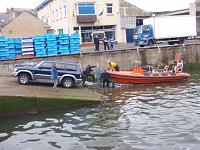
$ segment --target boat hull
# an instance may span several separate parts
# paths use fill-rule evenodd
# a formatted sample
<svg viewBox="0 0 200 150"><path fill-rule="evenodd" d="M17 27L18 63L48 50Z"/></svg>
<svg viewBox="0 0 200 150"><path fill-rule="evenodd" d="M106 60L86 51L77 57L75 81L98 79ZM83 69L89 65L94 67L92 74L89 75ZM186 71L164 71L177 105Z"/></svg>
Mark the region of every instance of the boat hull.
<svg viewBox="0 0 200 150"><path fill-rule="evenodd" d="M112 80L113 81L116 83L121 84L147 84L158 83L175 82L181 81L186 79L191 76L189 75L191 74L186 73L168 74L152 74L148 75L140 74L136 74L131 71L118 71L120 72L114 71L110 71L107 73L109 73Z"/></svg>

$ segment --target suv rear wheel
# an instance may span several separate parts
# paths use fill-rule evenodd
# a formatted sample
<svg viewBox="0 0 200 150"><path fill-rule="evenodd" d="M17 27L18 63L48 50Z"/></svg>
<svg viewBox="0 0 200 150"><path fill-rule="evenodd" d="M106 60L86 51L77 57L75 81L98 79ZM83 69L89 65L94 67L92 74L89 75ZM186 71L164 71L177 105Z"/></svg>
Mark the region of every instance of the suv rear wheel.
<svg viewBox="0 0 200 150"><path fill-rule="evenodd" d="M27 85L28 84L30 80L30 76L26 73L23 73L19 75L18 78L18 82L23 85Z"/></svg>
<svg viewBox="0 0 200 150"><path fill-rule="evenodd" d="M70 78L64 78L62 82L62 86L66 88L71 88L72 87L74 83L72 79Z"/></svg>

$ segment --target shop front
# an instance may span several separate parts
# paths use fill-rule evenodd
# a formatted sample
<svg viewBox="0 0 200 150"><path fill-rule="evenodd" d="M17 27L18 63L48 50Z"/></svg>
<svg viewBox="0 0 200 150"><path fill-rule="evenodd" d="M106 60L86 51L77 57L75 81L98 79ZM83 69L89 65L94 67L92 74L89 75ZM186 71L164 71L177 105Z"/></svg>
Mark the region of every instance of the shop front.
<svg viewBox="0 0 200 150"><path fill-rule="evenodd" d="M116 26L114 25L106 25L104 26L88 26L78 27L74 27L74 31L77 32L79 32L81 35L81 44L84 45L92 45L94 40L94 37L97 35L99 37L100 41L103 41L104 37L109 38L113 37L115 39Z"/></svg>

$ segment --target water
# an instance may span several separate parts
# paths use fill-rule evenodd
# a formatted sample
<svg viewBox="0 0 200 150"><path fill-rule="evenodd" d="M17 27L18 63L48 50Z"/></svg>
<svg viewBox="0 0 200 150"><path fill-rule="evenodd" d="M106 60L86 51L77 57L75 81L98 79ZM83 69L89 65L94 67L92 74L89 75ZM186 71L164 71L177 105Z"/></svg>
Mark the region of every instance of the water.
<svg viewBox="0 0 200 150"><path fill-rule="evenodd" d="M102 89L97 92L104 94L109 101L94 105L80 108L76 108L69 110L52 111L36 115L15 117L0 120L0 150L25 150L46 149L55 150L53 149L74 150L170 150L198 150L200 146L200 73L193 73L193 75L189 81L181 83L150 85L142 85L130 87L122 87L115 89Z"/></svg>

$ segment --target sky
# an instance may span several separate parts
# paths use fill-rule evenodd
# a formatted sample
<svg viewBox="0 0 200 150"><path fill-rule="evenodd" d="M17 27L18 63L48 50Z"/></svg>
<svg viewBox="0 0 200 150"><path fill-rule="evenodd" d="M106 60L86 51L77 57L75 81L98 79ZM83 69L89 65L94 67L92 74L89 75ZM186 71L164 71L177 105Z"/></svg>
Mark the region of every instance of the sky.
<svg viewBox="0 0 200 150"><path fill-rule="evenodd" d="M196 0L125 0L140 8L147 11L164 11L177 10L182 9L189 8L189 3L191 3L195 1ZM12 8L10 7L19 8L34 8L44 1L45 0L0 0L0 12L5 12L6 10L6 8Z"/></svg>

